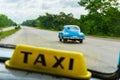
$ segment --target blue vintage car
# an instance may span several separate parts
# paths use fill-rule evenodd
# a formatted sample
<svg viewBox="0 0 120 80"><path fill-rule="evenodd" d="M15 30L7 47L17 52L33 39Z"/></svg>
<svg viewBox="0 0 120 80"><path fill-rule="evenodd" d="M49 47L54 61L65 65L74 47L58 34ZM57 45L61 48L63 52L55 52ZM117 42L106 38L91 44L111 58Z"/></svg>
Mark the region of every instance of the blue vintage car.
<svg viewBox="0 0 120 80"><path fill-rule="evenodd" d="M78 42L83 43L83 39L85 39L85 37L84 33L82 33L79 26L75 25L65 25L62 31L60 31L58 35L59 39L59 41L67 42L69 40L76 41L80 41Z"/></svg>

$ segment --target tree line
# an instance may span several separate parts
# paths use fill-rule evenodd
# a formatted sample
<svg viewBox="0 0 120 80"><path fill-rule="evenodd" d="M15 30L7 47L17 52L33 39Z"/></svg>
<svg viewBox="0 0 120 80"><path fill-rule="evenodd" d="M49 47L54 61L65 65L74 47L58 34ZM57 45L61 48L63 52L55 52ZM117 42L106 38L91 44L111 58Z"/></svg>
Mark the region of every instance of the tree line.
<svg viewBox="0 0 120 80"><path fill-rule="evenodd" d="M62 29L63 27L63 25L72 24L80 25L79 24L78 19L73 18L73 14L72 13L68 14L63 13L65 12L60 12L59 15L58 15L47 13L43 16L39 16L37 19L33 20L28 20L22 23L22 25L24 25L36 27L44 28L45 29L58 30L58 31Z"/></svg>
<svg viewBox="0 0 120 80"><path fill-rule="evenodd" d="M62 29L64 25L72 24L80 26L80 27L84 33L92 35L99 35L116 36L120 36L120 10L119 12L118 7L119 5L118 0L80 0L78 3L80 6L85 7L86 10L88 10L88 14L86 15L81 15L79 19L76 19L74 18L72 13L68 14L66 14L63 12L61 12L57 15L47 13L43 16L39 16L37 19L24 21L22 24L23 25L31 26L36 27L44 28L47 29L60 30Z"/></svg>
<svg viewBox="0 0 120 80"><path fill-rule="evenodd" d="M5 15L4 14L0 14L0 28L3 28L4 27L16 25L16 23L14 22Z"/></svg>
<svg viewBox="0 0 120 80"><path fill-rule="evenodd" d="M80 0L82 1L78 2L80 6L81 6L85 7L86 11L87 9L89 13L87 14L89 15L81 15L81 18L79 20L81 24L81 26L85 27L83 28L86 33L87 31L87 34L95 34L100 35L115 36L119 36L120 38L120 10L119 12L118 6L120 6L118 2L118 0Z"/></svg>

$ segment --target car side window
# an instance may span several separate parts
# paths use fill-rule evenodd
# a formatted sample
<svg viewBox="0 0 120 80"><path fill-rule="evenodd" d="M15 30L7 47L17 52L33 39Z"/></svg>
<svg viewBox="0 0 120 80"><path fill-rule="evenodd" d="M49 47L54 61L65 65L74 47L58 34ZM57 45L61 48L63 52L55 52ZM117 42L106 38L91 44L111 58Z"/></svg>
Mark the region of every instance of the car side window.
<svg viewBox="0 0 120 80"><path fill-rule="evenodd" d="M70 27L67 28L70 29Z"/></svg>

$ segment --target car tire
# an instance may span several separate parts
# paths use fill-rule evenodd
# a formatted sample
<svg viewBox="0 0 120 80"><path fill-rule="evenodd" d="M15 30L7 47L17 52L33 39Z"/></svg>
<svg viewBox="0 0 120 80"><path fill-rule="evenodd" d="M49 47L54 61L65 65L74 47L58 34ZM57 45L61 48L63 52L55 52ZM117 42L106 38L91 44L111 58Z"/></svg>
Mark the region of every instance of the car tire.
<svg viewBox="0 0 120 80"><path fill-rule="evenodd" d="M64 44L66 41L67 43L67 39L63 39Z"/></svg>
<svg viewBox="0 0 120 80"><path fill-rule="evenodd" d="M59 38L59 41L62 42L62 40L63 39Z"/></svg>
<svg viewBox="0 0 120 80"><path fill-rule="evenodd" d="M80 43L84 43L83 42L82 38L81 40L79 40Z"/></svg>
<svg viewBox="0 0 120 80"><path fill-rule="evenodd" d="M75 38L74 40L71 41L76 42Z"/></svg>

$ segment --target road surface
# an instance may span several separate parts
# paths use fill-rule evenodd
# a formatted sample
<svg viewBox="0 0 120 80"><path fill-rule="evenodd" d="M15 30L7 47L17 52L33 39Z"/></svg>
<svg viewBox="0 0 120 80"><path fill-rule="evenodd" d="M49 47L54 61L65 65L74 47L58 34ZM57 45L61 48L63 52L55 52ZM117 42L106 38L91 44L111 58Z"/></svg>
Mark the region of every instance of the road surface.
<svg viewBox="0 0 120 80"><path fill-rule="evenodd" d="M12 27L3 28L2 30L3 32L6 31L15 29L15 26L10 26Z"/></svg>
<svg viewBox="0 0 120 80"><path fill-rule="evenodd" d="M0 41L0 43L11 44L16 44L14 45L20 44L33 45L33 46L49 48L57 49L61 50L74 51L83 53L87 66L87 68L103 72L114 72L117 68L118 58L118 54L120 50L120 40L116 40L110 39L100 38L90 37L86 36L86 37L82 44L81 44L77 42L71 42L65 43L59 42L58 36L58 32L53 31L41 30L29 27L24 27L23 25L22 29L17 32L17 33L5 38Z"/></svg>

